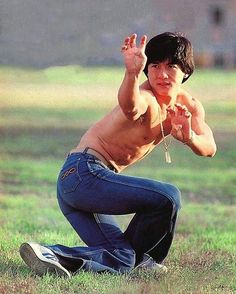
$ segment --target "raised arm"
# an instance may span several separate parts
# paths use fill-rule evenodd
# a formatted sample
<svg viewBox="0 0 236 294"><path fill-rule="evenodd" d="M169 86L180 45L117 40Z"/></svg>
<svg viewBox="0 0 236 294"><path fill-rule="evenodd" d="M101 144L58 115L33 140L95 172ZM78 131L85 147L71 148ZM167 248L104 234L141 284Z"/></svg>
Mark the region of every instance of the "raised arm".
<svg viewBox="0 0 236 294"><path fill-rule="evenodd" d="M178 140L189 146L192 150L192 151L198 155L211 157L215 155L216 151L216 146L212 131L205 121L205 112L203 107L201 103L197 100L195 100L193 109L192 109L191 113L186 106L180 104L176 104L175 110L168 109L171 117L172 129L171 134Z"/></svg>
<svg viewBox="0 0 236 294"><path fill-rule="evenodd" d="M123 80L118 93L118 98L119 104L123 112L129 120L137 120L140 116L146 112L148 106L146 100L142 95L139 88L140 80L141 75L146 63L147 58L144 52L145 50L147 38L145 35L141 37L141 40L139 46L136 45L137 34L133 34L132 36L126 38L123 45L121 49L123 56L125 67L126 67L124 79Z"/></svg>

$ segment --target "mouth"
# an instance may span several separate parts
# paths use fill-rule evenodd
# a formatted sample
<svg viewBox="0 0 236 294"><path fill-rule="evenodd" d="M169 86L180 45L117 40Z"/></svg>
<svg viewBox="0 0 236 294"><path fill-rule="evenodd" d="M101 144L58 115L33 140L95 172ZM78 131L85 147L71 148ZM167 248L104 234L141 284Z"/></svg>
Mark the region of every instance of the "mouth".
<svg viewBox="0 0 236 294"><path fill-rule="evenodd" d="M161 87L170 87L171 85L171 83L169 82L158 82L157 85Z"/></svg>

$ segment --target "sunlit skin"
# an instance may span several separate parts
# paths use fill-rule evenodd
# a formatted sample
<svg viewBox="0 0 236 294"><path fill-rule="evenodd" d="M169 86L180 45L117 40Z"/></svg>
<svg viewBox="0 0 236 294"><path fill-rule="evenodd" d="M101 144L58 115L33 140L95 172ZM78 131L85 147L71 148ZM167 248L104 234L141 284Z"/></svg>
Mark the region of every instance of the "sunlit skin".
<svg viewBox="0 0 236 294"><path fill-rule="evenodd" d="M153 91L153 94L157 97L161 97L165 100L167 96L171 97L175 95L179 92L178 91L181 85L184 75L184 74L181 70L178 65L169 63L168 59L166 61L156 64L149 64L148 69L148 73L149 83Z"/></svg>
<svg viewBox="0 0 236 294"><path fill-rule="evenodd" d="M137 36L134 34L125 38L121 51L123 56L125 68L124 78L118 92L118 105L109 113L103 118L92 126L84 135L76 148L71 151L82 151L86 147L93 148L104 156L119 172L128 166L144 157L156 147L163 139L160 124L162 121L165 136L170 135L190 147L195 154L202 156L213 156L216 151L216 147L212 132L210 128L206 123L204 110L202 105L198 100L182 89L182 82L184 74L178 65L170 63L166 60L158 64L149 64L148 69L148 78L144 83L140 85L140 78L146 63L147 58L145 54L145 50L147 39L146 35L142 36L138 45L136 43Z"/></svg>

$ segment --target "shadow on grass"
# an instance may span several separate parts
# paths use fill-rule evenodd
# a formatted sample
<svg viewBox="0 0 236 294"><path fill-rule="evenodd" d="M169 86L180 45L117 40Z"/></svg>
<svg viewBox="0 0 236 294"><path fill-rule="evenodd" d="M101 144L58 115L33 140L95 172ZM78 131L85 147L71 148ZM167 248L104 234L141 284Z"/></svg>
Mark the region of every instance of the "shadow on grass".
<svg viewBox="0 0 236 294"><path fill-rule="evenodd" d="M3 126L0 130L2 139L0 152L8 155L12 157L23 158L34 158L51 157L58 158L63 156L73 148L77 145L85 130L84 128L75 128L43 127L29 127L25 128L19 127L9 128L3 128Z"/></svg>
<svg viewBox="0 0 236 294"><path fill-rule="evenodd" d="M0 191L7 193L16 195L20 190L27 194L42 189L49 190L55 183L59 167L63 162L69 151L77 145L80 139L87 129L84 125L80 126L76 125L65 127L41 125L37 122L37 126L32 126L22 127L21 125L12 127L2 127L0 131L2 135L2 139L0 149L0 155L2 159L0 163L2 187ZM144 160L124 171L125 174L153 178L163 181L170 182L177 185L183 193L183 198L189 201L196 202L222 202L234 205L236 203L235 184L235 170L232 163L236 161L236 155L234 151L236 140L232 132L216 132L215 135L218 145L218 152L214 158L201 158L197 156L187 147L174 140L171 149L171 154L173 158L173 164L166 165L163 158L163 153L162 146L156 149Z"/></svg>
<svg viewBox="0 0 236 294"><path fill-rule="evenodd" d="M0 293L2 294L15 293L35 293L36 283L35 277L34 276L30 274L30 271L26 266L22 265L18 265L15 263L10 261L6 261L6 262L1 261L0 264Z"/></svg>
<svg viewBox="0 0 236 294"><path fill-rule="evenodd" d="M3 277L4 275L11 276L11 278L18 277L22 278L26 278L30 276L28 275L33 272L24 264L24 263L20 261L22 263L21 265L6 258L6 260L5 261L1 260L0 263L0 276Z"/></svg>

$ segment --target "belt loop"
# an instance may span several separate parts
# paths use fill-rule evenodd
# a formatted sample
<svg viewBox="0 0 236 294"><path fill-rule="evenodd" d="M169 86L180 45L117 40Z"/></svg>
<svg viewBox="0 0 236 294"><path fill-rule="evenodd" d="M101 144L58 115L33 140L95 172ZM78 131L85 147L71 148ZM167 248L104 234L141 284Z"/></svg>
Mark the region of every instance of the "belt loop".
<svg viewBox="0 0 236 294"><path fill-rule="evenodd" d="M86 147L83 152L83 154L86 154L89 148L90 147Z"/></svg>

